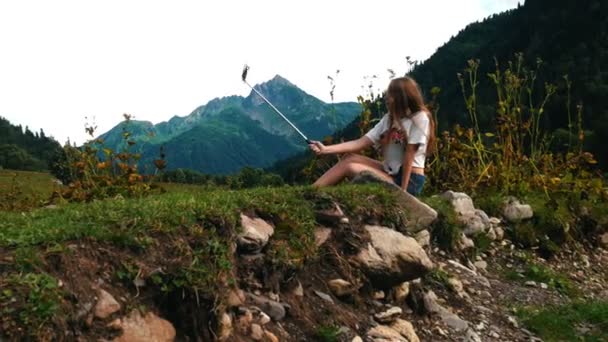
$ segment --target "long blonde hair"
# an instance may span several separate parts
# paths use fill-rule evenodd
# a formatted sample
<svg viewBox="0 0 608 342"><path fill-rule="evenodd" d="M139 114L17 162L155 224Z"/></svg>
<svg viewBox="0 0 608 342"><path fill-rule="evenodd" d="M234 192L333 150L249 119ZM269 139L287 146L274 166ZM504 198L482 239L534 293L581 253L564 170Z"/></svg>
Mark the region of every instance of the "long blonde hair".
<svg viewBox="0 0 608 342"><path fill-rule="evenodd" d="M435 140L435 122L430 111L426 106L420 88L415 80L408 76L393 79L389 84L386 94L387 101L386 105L390 116L390 121L389 130L392 126L393 122L396 122L405 136L407 134L401 125L401 119L411 116L420 111L424 111L427 115L429 119L429 132L427 147L427 153L433 151Z"/></svg>

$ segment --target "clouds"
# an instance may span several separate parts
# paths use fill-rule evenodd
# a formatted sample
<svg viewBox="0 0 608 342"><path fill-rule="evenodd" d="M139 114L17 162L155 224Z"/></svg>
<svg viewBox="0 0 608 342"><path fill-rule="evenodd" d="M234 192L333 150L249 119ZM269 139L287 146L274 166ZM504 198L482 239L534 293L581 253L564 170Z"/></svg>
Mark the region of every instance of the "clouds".
<svg viewBox="0 0 608 342"><path fill-rule="evenodd" d="M13 122L44 130L62 141L67 137L80 141L84 139L84 116L95 117L102 132L117 124L124 112L132 113L139 119L157 122L169 119L172 115L187 115L191 110L215 97L248 93L238 78L244 62L253 66L248 80L254 83L264 81L279 73L311 94L329 101L329 83L326 77L341 69L335 93L337 101L354 101L361 90L364 76L379 75L376 87L384 88L389 67L402 74L406 70L405 55L420 60L428 58L437 48L469 23L511 6L516 6L516 1L463 0L458 2L438 0L416 1L319 1L293 2L273 0L259 1L178 1L174 2L142 0L124 1L110 0L102 2L25 0L0 3L0 114Z"/></svg>

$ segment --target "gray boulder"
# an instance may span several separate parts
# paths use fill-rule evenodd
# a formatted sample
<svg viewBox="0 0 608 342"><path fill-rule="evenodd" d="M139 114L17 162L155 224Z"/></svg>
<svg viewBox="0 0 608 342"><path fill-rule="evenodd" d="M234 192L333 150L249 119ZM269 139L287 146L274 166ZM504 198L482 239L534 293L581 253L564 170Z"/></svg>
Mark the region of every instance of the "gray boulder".
<svg viewBox="0 0 608 342"><path fill-rule="evenodd" d="M407 237L400 233L391 229L379 226L365 226L366 231L369 233L371 239L366 248L364 248L350 261L365 272L375 286L382 289L389 288L407 281L419 278L428 272L433 268L433 264L421 246L413 238Z"/></svg>
<svg viewBox="0 0 608 342"><path fill-rule="evenodd" d="M378 183L382 184L392 191L395 191L400 208L404 213L405 222L403 230L409 233L416 233L429 227L437 218L437 212L432 208L415 197L403 190L395 184L388 182L372 173L365 170L353 178L352 183L357 184Z"/></svg>

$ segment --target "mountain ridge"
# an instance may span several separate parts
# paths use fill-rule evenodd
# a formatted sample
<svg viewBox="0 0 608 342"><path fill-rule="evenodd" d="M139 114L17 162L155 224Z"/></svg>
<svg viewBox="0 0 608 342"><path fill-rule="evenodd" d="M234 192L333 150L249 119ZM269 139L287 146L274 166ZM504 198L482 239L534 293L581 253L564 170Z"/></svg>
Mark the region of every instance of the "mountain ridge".
<svg viewBox="0 0 608 342"><path fill-rule="evenodd" d="M281 158L286 158L304 150L301 138L252 90L246 97L235 95L214 98L205 104L198 107L186 116L174 116L155 125L148 121L132 120L128 122L124 121L100 136L108 147L118 151L127 145L122 132L126 129L130 134L129 139L136 142L135 151L142 154L142 164L147 164L158 156L161 145L165 145L170 169L177 168L189 168L201 172L213 174L223 174L235 172L246 166L253 167L268 167ZM360 112L360 105L353 102L328 104L307 93L282 76L276 75L271 79L254 86L302 131L313 139L320 139L332 134L353 120ZM218 154L215 150L219 146L226 150ZM210 144L212 140L216 145Z"/></svg>

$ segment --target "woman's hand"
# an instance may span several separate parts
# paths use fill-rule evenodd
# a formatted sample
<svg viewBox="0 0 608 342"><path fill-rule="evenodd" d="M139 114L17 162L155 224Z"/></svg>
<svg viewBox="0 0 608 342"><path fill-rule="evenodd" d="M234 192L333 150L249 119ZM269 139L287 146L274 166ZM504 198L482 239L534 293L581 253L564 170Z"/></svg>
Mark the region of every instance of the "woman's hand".
<svg viewBox="0 0 608 342"><path fill-rule="evenodd" d="M320 142L318 141L312 141L311 144L308 145L309 147L315 154L319 155L328 154L328 147L327 147Z"/></svg>

